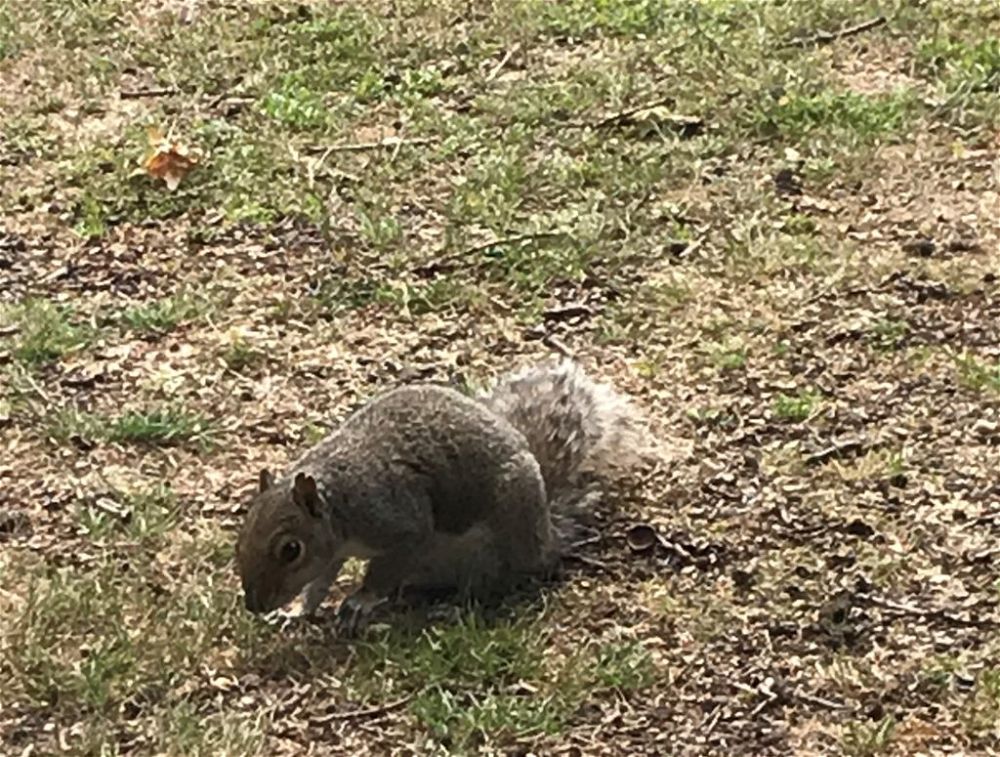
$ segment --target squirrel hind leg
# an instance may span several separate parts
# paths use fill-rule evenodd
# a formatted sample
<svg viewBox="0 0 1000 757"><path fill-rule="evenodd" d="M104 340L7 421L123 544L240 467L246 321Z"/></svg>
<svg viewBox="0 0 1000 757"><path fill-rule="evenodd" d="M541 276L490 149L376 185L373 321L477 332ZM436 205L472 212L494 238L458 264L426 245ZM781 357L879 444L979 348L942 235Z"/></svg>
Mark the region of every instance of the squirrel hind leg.
<svg viewBox="0 0 1000 757"><path fill-rule="evenodd" d="M499 559L491 529L481 523L462 534L437 534L407 584L408 589L418 595L457 594L464 598L477 598L487 594L499 579Z"/></svg>
<svg viewBox="0 0 1000 757"><path fill-rule="evenodd" d="M543 575L550 572L557 558L557 550L544 482L537 462L530 452L525 451L513 458L497 481L495 493L496 503L490 523L498 552L503 561L502 570L511 575L502 577L513 579L527 575Z"/></svg>

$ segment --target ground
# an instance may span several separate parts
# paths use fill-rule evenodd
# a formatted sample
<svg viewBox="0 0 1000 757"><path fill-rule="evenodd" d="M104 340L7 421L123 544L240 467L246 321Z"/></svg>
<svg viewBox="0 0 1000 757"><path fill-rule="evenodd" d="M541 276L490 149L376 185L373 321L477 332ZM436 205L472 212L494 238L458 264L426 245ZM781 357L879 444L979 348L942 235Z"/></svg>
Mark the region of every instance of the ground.
<svg viewBox="0 0 1000 757"><path fill-rule="evenodd" d="M738 754L987 754L1000 752L1000 163L1000 14L994 2L827 0L578 0L303 2L0 0L0 743L5 754ZM615 485L558 579L494 607L395 607L355 642L337 638L331 604L358 579L353 565L317 624L259 620L244 612L231 556L235 530L262 465L280 468L376 391L419 378L475 387L560 348L636 400L663 443L665 457ZM150 125L160 128L198 160L173 191L143 168Z"/></svg>

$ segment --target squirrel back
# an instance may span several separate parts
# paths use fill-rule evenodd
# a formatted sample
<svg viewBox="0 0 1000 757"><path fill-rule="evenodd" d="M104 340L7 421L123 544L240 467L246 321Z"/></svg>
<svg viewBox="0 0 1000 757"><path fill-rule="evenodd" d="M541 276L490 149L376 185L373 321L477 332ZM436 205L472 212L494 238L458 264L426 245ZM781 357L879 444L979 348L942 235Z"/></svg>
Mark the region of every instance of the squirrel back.
<svg viewBox="0 0 1000 757"><path fill-rule="evenodd" d="M565 359L560 361L548 361L506 376L478 398L496 414L504 418L524 436L541 469L549 500L557 502L583 493L589 478L628 468L649 455L653 449L649 432L635 407L623 396L610 387L593 381L575 361Z"/></svg>

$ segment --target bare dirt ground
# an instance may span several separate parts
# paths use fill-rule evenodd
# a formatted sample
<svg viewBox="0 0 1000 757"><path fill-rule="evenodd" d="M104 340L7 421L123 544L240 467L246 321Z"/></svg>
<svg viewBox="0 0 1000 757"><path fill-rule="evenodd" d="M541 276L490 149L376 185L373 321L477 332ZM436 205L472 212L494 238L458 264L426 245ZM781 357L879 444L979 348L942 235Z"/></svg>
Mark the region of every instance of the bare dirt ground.
<svg viewBox="0 0 1000 757"><path fill-rule="evenodd" d="M923 755L1000 754L1000 13L992 2L537 2L156 2L0 2L0 753L7 754L448 754ZM233 532L261 465L280 468L376 391L417 379L473 386L548 354L553 336L593 373L637 399L671 454L608 497L560 580L497 607L394 607L359 641L338 640L330 622L271 624L245 614L232 562ZM199 163L173 192L141 169L150 124L197 151ZM346 593L359 574L355 565L338 587Z"/></svg>

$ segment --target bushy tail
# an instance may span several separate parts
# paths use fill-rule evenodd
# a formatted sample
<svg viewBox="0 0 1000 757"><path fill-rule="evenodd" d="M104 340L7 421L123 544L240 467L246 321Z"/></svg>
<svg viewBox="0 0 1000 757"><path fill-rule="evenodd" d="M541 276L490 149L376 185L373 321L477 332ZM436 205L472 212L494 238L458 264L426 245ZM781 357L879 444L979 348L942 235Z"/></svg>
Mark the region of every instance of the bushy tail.
<svg viewBox="0 0 1000 757"><path fill-rule="evenodd" d="M595 478L622 470L640 461L652 451L650 436L638 412L627 399L608 386L594 382L573 360L563 360L544 363L505 377L480 399L494 411L505 418L526 437L530 449L539 463L551 505L556 509L580 503Z"/></svg>

